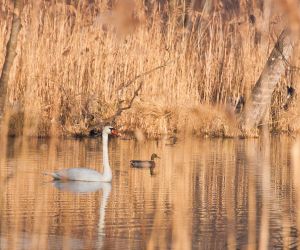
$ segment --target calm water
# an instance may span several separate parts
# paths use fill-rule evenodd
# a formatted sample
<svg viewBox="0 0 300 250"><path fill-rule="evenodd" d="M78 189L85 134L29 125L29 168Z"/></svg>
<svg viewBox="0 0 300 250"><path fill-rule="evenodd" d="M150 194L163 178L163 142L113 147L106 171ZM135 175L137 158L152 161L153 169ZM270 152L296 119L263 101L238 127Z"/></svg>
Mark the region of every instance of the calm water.
<svg viewBox="0 0 300 250"><path fill-rule="evenodd" d="M62 183L53 183L41 173L58 169L79 166L87 166L101 171L102 163L102 139L68 140L8 139L0 144L0 174L1 178L0 213L0 249L235 249L281 249L295 248L297 244L296 193L294 186L294 174L291 151L294 140L284 137L261 141L257 139L244 140L232 139L213 139L209 140L185 139L172 146L166 141L150 141L141 143L114 139L109 144L110 160L114 175L112 184ZM130 159L148 159L153 151L163 158L157 161L156 175L151 176L149 171L129 168Z"/></svg>

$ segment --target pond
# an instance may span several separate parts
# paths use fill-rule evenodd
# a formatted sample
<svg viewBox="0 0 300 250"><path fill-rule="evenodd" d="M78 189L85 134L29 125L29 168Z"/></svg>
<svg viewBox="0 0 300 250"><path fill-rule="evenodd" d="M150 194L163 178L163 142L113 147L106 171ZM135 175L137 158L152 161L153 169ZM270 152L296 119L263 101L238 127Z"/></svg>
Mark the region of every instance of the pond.
<svg viewBox="0 0 300 250"><path fill-rule="evenodd" d="M0 201L0 249L237 249L268 249L296 248L298 236L297 225L297 196L299 192L294 183L296 173L291 150L295 142L287 137L273 137L266 139L203 139L187 137L173 144L166 140L137 142L133 140L112 139L109 143L109 154L113 175L112 183L94 183L54 182L42 173L64 168L85 166L102 171L102 138L86 139L63 139L1 138L0 161L1 192ZM162 158L157 160L154 176L148 169L131 169L129 163L133 159L149 159L152 153L156 153Z"/></svg>

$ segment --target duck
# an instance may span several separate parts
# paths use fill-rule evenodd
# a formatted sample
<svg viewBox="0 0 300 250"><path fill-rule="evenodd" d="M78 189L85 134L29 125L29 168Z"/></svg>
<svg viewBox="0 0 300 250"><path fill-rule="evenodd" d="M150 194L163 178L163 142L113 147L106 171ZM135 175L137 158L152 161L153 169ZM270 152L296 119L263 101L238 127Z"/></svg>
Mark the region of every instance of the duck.
<svg viewBox="0 0 300 250"><path fill-rule="evenodd" d="M114 127L110 126L105 126L102 131L103 154L103 172L101 173L93 169L82 167L78 167L59 170L51 173L43 173L46 175L52 176L54 180L71 181L75 181L98 182L112 182L112 171L109 163L108 148L108 139L109 135L113 135L118 136L118 131Z"/></svg>
<svg viewBox="0 0 300 250"><path fill-rule="evenodd" d="M152 169L155 168L155 161L153 161L157 158L160 159L160 157L156 154L154 152L151 156L151 160L147 161L148 160L131 160L130 163L133 168L148 168Z"/></svg>

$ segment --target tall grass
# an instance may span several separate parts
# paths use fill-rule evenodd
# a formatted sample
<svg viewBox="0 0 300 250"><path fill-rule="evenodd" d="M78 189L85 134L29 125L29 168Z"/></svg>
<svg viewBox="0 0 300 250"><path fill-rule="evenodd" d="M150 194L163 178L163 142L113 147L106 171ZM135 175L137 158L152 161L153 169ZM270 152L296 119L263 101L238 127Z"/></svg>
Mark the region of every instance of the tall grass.
<svg viewBox="0 0 300 250"><path fill-rule="evenodd" d="M251 11L241 9L238 15L217 10L207 15L200 11L195 11L181 4L171 4L146 6L139 1L126 1L125 5L118 4L110 6L104 1L98 1L90 5L73 1L69 4L55 1L28 1L22 12L22 24L14 66L10 75L8 104L6 111L10 114L9 133L43 136L47 135L76 134L88 134L90 129L115 113L120 102L124 105L129 102L138 86L142 84L141 91L134 101L132 108L124 112L116 121L120 128L127 131L133 131L138 128L145 132L147 136L154 137L186 130L203 135L232 135L236 133L236 127L231 115L233 109L231 105L240 96L247 96L258 78L282 24L274 13L267 21L258 7ZM297 83L298 71L288 71L274 94L269 126L278 131L286 131L297 130L296 121L299 114L294 109L284 110L282 107L286 100L286 86ZM0 25L0 59L5 53L4 46L10 19L8 13ZM164 66L131 82L137 76L164 64ZM255 21L248 18L252 11L255 15ZM9 13L7 5L3 4L4 12ZM267 22L268 30L260 29ZM294 66L299 64L295 59Z"/></svg>

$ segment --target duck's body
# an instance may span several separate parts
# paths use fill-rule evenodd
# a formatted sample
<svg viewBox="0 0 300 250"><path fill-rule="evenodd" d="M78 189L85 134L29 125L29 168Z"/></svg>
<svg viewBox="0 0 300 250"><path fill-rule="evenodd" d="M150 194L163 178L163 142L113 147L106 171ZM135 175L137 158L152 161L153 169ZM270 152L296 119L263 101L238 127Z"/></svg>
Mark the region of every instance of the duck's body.
<svg viewBox="0 0 300 250"><path fill-rule="evenodd" d="M131 160L130 163L132 167L137 168L154 168L155 166L155 161L149 161L135 160Z"/></svg>
<svg viewBox="0 0 300 250"><path fill-rule="evenodd" d="M155 162L154 160L155 158L159 158L156 154L152 154L151 156L151 160L131 160L130 163L132 167L137 168L151 168L151 169L155 168L156 164L155 166Z"/></svg>
<svg viewBox="0 0 300 250"><path fill-rule="evenodd" d="M111 182L112 178L112 173L111 168L109 164L108 153L108 135L110 134L117 135L117 133L115 129L109 126L105 126L103 129L102 133L103 143L103 173L99 173L98 171L92 169L86 168L72 168L59 170L52 173L46 173L44 174L52 176L55 180L74 181L100 182Z"/></svg>

